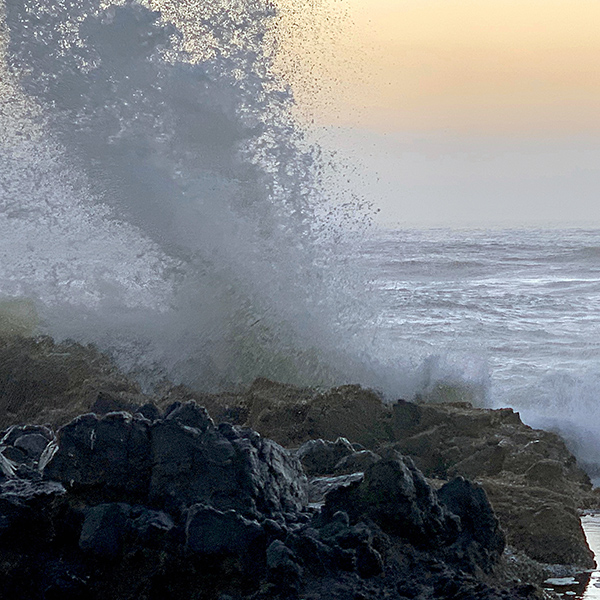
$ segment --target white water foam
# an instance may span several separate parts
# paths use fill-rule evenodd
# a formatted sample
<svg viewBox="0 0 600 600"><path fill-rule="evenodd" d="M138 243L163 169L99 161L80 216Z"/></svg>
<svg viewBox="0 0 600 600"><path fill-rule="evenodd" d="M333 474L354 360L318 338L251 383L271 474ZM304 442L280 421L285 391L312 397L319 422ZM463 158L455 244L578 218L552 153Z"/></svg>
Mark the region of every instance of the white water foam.
<svg viewBox="0 0 600 600"><path fill-rule="evenodd" d="M288 86L272 69L278 49L273 29L277 14L271 2L131 2L99 3L92 0L11 0L6 6L6 43L4 77L11 90L2 100L2 147L0 213L1 240L0 294L5 297L24 296L36 301L45 331L57 336L95 342L114 352L124 366L144 371L152 380L165 375L208 389L235 385L260 375L297 383L328 384L354 379L383 388L403 379L379 366L370 342L376 311L367 300L368 278L351 265L345 245L353 242L369 217L351 197L328 185L327 167L317 147L308 143L292 116L294 101Z"/></svg>

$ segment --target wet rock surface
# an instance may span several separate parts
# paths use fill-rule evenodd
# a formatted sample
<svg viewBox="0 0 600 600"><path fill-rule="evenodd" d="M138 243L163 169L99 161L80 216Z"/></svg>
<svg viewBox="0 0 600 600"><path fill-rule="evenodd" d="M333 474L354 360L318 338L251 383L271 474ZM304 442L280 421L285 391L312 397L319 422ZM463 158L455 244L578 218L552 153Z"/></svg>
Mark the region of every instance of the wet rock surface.
<svg viewBox="0 0 600 600"><path fill-rule="evenodd" d="M79 416L53 435L51 431L12 431L10 439L39 434L47 445L35 444L29 479L11 472L0 485L0 596L18 599L67 598L226 598L358 598L405 597L409 590L412 598L527 598L515 589L498 588L477 579L477 572L491 573L505 543L483 490L462 480L437 494L410 460L392 449L369 465L365 472L341 476L345 484L324 489L320 506L309 504L307 479L298 456L249 429L224 424L216 426L203 408L189 402L172 405L155 421L125 412Z"/></svg>
<svg viewBox="0 0 600 600"><path fill-rule="evenodd" d="M415 464L426 476L443 482L458 476L477 481L487 492L510 546L538 562L576 565L579 569L592 568L594 563L579 520L578 509L599 506L598 494L593 493L590 480L557 434L528 427L512 409L476 409L467 402L427 404L400 400L386 406L374 392L347 385L324 393L258 380L243 394L206 397L206 406L217 417L222 414L237 415L240 423L251 424L259 431L288 446L296 446L309 476L322 478L312 486L312 499L318 500L317 488L324 486L322 477L333 477L356 469L364 472L381 453L390 448L412 458ZM323 441L306 440L313 433ZM548 526L554 521L559 527Z"/></svg>
<svg viewBox="0 0 600 600"><path fill-rule="evenodd" d="M501 556L505 541L536 568L537 562L591 567L591 558L580 525L576 507L595 502L590 482L558 436L526 427L512 410L478 410L465 403L427 405L401 401L386 406L375 393L352 385L325 391L297 388L261 379L239 394L201 395L182 386L168 387L153 396L146 396L105 357L92 348L40 338L0 340L0 426L8 427L0 435L0 598L153 598L260 599L481 598L542 598L537 586L510 581Z"/></svg>
<svg viewBox="0 0 600 600"><path fill-rule="evenodd" d="M400 401L392 405L389 421L393 441L388 445L412 457L425 474L432 477L443 478L460 475L478 482L486 491L511 547L542 563L574 565L584 569L594 567L593 555L589 549L580 523L578 508L595 501L590 480L557 434L528 427L522 423L518 414L509 409L490 410L476 409L465 403L423 405Z"/></svg>

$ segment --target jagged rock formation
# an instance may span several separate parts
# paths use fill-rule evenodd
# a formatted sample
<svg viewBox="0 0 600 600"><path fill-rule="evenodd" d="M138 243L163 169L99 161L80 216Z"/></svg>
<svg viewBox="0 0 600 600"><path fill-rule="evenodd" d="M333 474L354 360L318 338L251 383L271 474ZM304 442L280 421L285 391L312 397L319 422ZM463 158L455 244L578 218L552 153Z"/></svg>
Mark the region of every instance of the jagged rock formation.
<svg viewBox="0 0 600 600"><path fill-rule="evenodd" d="M589 478L578 465L560 437L554 433L532 429L521 422L518 414L509 409L492 410L476 409L467 404L423 405L400 401L392 406L390 424L393 440L392 447L411 456L419 467L429 476L445 478L460 475L477 481L483 486L506 533L509 544L534 559L543 563L573 564L586 569L594 566L593 556L587 545L581 526L577 508L590 501L592 488Z"/></svg>
<svg viewBox="0 0 600 600"><path fill-rule="evenodd" d="M366 453L360 457L347 449L357 442L376 454L388 447L411 457L427 477L444 480L458 475L477 481L484 487L512 547L541 563L576 565L581 568L592 568L594 563L579 520L577 508L598 504L590 480L557 434L527 427L512 409L497 410L474 408L469 403L422 404L402 401L385 406L374 392L354 386L345 386L322 393L259 380L245 394L214 396L205 402L214 415L238 415L240 423L253 424L258 431L290 446L303 444L315 432L331 445L322 442L318 452L305 453L301 458L309 474L340 475L346 472L338 462L344 454L346 461L369 461L373 458ZM346 449L341 442L331 447L339 435L348 439ZM309 461L318 461L320 471Z"/></svg>
<svg viewBox="0 0 600 600"><path fill-rule="evenodd" d="M13 599L86 598L140 599L243 598L258 600L301 597L331 599L396 597L501 600L537 597L535 588L524 586L500 589L478 579L479 573L492 573L505 541L483 490L459 478L435 493L410 459L392 450L373 463L351 483L327 494L321 507L308 504L306 476L296 455L251 430L224 424L216 426L205 410L194 403L176 404L153 420L123 412L81 415L54 434L46 427L12 427L2 435L3 474L0 483L0 596ZM8 449L31 448L31 452L7 459ZM28 467L21 473L17 458Z"/></svg>
<svg viewBox="0 0 600 600"><path fill-rule="evenodd" d="M293 449L309 442L297 455L311 478L308 493L312 502L322 502L326 492L356 484L388 451L410 456L425 475L438 481L437 487L457 475L476 481L485 489L510 546L543 563L591 566L591 556L581 529L576 507L597 504L590 482L557 434L529 429L512 410L479 410L465 403L427 405L401 401L387 406L374 392L352 385L325 391L303 389L259 379L243 393L206 395L176 385L155 396L147 396L108 359L94 349L69 342L56 344L49 338L23 338L12 336L0 340L0 425L16 425L0 439L0 470L11 484L24 478L36 484L26 492L36 498L47 498L46 488L34 480L38 463L68 486L68 496L88 505L123 503L164 512L189 510L193 500L222 512L233 509L244 518L254 520L256 514L268 515L277 504L277 486L265 495L255 490L237 499L237 482L254 480L247 465L264 465L259 458L274 452L285 465L287 460L266 437ZM194 475L200 450L211 439L211 465L200 478ZM122 440L135 468L111 460ZM279 571L286 562L287 552L275 547L269 555ZM236 484L220 475L229 461L238 465ZM214 420L223 424L215 428L206 413L190 408L189 400L207 407ZM90 411L61 431L61 442L57 445L53 430ZM49 496L61 496L54 487ZM264 436L258 439L249 426ZM105 459L95 451L105 449ZM131 513L118 509L121 516Z"/></svg>

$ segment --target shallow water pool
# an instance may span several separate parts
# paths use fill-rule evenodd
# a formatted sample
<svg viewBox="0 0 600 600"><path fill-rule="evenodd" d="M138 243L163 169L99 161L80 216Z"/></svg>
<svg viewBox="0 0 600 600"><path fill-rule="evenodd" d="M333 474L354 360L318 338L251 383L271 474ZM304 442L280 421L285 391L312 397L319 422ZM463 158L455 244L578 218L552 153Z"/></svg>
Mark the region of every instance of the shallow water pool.
<svg viewBox="0 0 600 600"><path fill-rule="evenodd" d="M596 600L600 600L600 513L582 516L582 523L590 548L594 552L598 567L595 571L580 574L572 578L564 578L563 585L556 585L548 586L565 599Z"/></svg>

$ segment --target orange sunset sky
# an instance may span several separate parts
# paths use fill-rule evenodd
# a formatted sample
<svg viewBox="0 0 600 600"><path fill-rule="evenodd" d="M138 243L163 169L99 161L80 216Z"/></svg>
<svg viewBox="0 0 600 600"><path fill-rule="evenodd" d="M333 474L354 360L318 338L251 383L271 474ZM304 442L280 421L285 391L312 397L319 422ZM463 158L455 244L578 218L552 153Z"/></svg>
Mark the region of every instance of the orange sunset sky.
<svg viewBox="0 0 600 600"><path fill-rule="evenodd" d="M286 40L302 59L287 70L301 108L318 127L327 128L327 138L356 162L356 188L367 190L381 210L381 221L431 225L600 225L600 0L314 0L303 16L307 24L300 35Z"/></svg>
<svg viewBox="0 0 600 600"><path fill-rule="evenodd" d="M319 56L309 57L305 64L306 69L315 70L324 78L321 103L330 104L329 93L338 100L337 111L332 109L321 118L339 123L389 129L480 131L495 133L552 132L570 133L600 128L600 2L588 0L352 0L323 2L318 6L315 0L314 22L329 16L332 30L327 35L327 25L321 26ZM335 13L347 15L335 22Z"/></svg>

